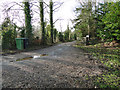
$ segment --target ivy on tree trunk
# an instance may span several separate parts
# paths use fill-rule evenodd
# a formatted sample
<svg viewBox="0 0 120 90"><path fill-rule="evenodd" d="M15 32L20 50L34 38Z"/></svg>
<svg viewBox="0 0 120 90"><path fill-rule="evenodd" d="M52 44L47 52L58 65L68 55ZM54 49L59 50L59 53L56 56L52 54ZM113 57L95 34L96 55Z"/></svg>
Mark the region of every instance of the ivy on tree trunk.
<svg viewBox="0 0 120 90"><path fill-rule="evenodd" d="M54 1L50 0L50 20L51 32L51 43L55 43L53 41L54 38L53 37L53 2Z"/></svg>
<svg viewBox="0 0 120 90"><path fill-rule="evenodd" d="M42 33L42 44L45 44L46 40L45 42L45 32L44 19L44 10L43 6L44 8L43 4L43 0L41 0L40 3L40 21L42 22L40 22Z"/></svg>
<svg viewBox="0 0 120 90"><path fill-rule="evenodd" d="M30 6L29 2L23 2L24 6L25 20L25 26L26 34L26 38L28 38L30 43L32 42L33 36L32 31L31 18L32 18L30 12L31 14Z"/></svg>

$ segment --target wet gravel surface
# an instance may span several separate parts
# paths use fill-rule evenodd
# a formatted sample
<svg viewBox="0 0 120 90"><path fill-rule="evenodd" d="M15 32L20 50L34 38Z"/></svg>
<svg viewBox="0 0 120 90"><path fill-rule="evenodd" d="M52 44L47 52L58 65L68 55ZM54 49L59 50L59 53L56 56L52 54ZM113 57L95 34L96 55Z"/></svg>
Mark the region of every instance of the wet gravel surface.
<svg viewBox="0 0 120 90"><path fill-rule="evenodd" d="M101 65L101 64L97 62L98 61L94 59L90 59L87 54L78 48L71 46L76 42L68 42L70 43L65 43L54 46L47 48L33 51L29 52L23 52L18 54L5 56L2 57L2 77L3 81L2 86L4 88L45 88L88 88L94 88L93 80L90 80L86 79L86 76L94 76L98 75L102 73L102 69L98 67ZM40 58L34 59L25 60L19 61L15 61L18 59L32 56L36 55L40 55L41 54L47 54L47 56L41 56Z"/></svg>

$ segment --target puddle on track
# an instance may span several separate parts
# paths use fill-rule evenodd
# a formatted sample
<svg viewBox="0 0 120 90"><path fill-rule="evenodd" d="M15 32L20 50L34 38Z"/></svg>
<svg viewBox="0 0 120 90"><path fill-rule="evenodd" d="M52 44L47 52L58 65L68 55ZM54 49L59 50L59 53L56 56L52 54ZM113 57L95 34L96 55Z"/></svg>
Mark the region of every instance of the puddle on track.
<svg viewBox="0 0 120 90"><path fill-rule="evenodd" d="M15 61L21 61L25 60L34 59L34 57L30 56L31 57L20 58L22 59L18 59ZM39 57L44 56L48 56L48 54L40 54ZM37 54L37 56L38 56L38 55Z"/></svg>
<svg viewBox="0 0 120 90"><path fill-rule="evenodd" d="M31 59L34 57L26 57L24 58L15 60L17 61L21 61Z"/></svg>

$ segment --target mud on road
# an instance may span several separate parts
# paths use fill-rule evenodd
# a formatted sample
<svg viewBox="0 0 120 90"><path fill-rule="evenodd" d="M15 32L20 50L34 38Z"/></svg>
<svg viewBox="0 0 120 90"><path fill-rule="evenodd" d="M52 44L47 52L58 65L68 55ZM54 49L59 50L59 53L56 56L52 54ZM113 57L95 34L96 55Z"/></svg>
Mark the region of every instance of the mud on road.
<svg viewBox="0 0 120 90"><path fill-rule="evenodd" d="M2 81L3 79L2 86L4 88L47 88L75 88L73 87L80 88L94 88L93 80L90 80L86 79L86 76L94 76L98 75L102 73L102 71L99 67L100 63L97 62L97 60L91 59L80 49L76 47L74 47L72 46L76 43L74 42L70 42L68 43L63 43L58 45L43 49L33 51L29 52L23 52L19 54L4 56L3 55L2 62ZM32 59L17 61L16 60L21 58L30 57L36 55L40 55L42 54L46 54L46 56L41 56L40 58Z"/></svg>

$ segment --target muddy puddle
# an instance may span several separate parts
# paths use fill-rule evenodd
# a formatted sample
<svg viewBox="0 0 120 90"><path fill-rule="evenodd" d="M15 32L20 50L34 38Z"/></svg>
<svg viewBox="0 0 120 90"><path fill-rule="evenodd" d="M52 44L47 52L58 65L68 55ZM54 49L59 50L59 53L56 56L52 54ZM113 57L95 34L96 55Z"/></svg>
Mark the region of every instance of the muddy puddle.
<svg viewBox="0 0 120 90"><path fill-rule="evenodd" d="M27 57L19 59L15 60L17 61L20 61L33 59L37 59L43 56L48 56L48 54L42 54L38 55Z"/></svg>
<svg viewBox="0 0 120 90"><path fill-rule="evenodd" d="M26 57L24 58L18 59L15 61L20 61L32 59L34 57Z"/></svg>

